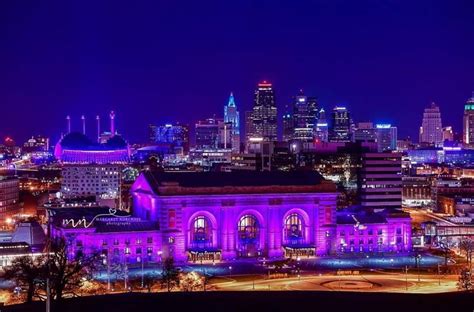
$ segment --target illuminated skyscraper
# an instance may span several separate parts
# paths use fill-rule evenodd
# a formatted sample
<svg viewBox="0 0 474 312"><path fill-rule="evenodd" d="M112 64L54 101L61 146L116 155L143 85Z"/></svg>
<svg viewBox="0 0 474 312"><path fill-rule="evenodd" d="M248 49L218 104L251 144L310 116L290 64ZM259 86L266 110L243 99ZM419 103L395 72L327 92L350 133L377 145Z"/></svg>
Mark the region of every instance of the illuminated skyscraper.
<svg viewBox="0 0 474 312"><path fill-rule="evenodd" d="M201 149L218 149L219 133L219 129L218 120L210 118L209 119L198 121L195 126L195 142L196 148Z"/></svg>
<svg viewBox="0 0 474 312"><path fill-rule="evenodd" d="M454 133L452 127L453 126L445 126L447 127L443 127L443 142L446 141L454 141Z"/></svg>
<svg viewBox="0 0 474 312"><path fill-rule="evenodd" d="M273 88L271 83L265 81L258 84L254 97L254 105L251 118L252 126L251 132L248 136L249 139L256 138L260 138L264 141L277 141L277 108L275 102L275 97Z"/></svg>
<svg viewBox="0 0 474 312"><path fill-rule="evenodd" d="M423 116L422 125L420 128L420 132L419 143L425 143L433 144L436 146L442 146L443 142L443 133L441 115L439 107L433 102L429 108L425 108Z"/></svg>
<svg viewBox="0 0 474 312"><path fill-rule="evenodd" d="M357 142L377 142L377 131L372 122L359 122L354 132L354 141Z"/></svg>
<svg viewBox="0 0 474 312"><path fill-rule="evenodd" d="M329 132L329 142L349 142L352 140L351 121L349 112L346 107L335 106L331 115L331 120Z"/></svg>
<svg viewBox="0 0 474 312"><path fill-rule="evenodd" d="M293 139L294 128L293 115L293 114L288 104L287 106L286 104L285 109L283 116L283 140L284 142L288 142Z"/></svg>
<svg viewBox="0 0 474 312"><path fill-rule="evenodd" d="M313 142L317 113L317 103L316 98L312 97L308 97L304 95L302 90L300 90L299 94L294 97L293 106L293 118L294 130L293 139L304 142Z"/></svg>
<svg viewBox="0 0 474 312"><path fill-rule="evenodd" d="M389 151L395 151L397 148L397 127L395 127L390 124L377 124L376 127L377 143L378 151L379 153Z"/></svg>
<svg viewBox="0 0 474 312"><path fill-rule="evenodd" d="M196 123L195 134L195 141L197 149L213 149L224 148L228 149L232 148L233 126L231 122L225 122L221 119L208 118L208 119Z"/></svg>
<svg viewBox="0 0 474 312"><path fill-rule="evenodd" d="M189 150L189 127L186 125L182 125L178 124L174 125L170 124L166 124L162 126L155 127L155 141L152 143L163 143L170 144L175 150L182 149L182 152L187 153ZM150 132L151 132L153 128L150 128Z"/></svg>
<svg viewBox="0 0 474 312"><path fill-rule="evenodd" d="M472 97L469 99L467 101L464 108L463 123L463 142L466 147L473 147L474 145L474 93L473 91Z"/></svg>
<svg viewBox="0 0 474 312"><path fill-rule="evenodd" d="M326 117L325 111L322 107L318 113L318 117L315 129L315 133L314 136L316 141L321 142L327 142L328 140L328 123Z"/></svg>
<svg viewBox="0 0 474 312"><path fill-rule="evenodd" d="M233 132L231 140L232 142L232 150L237 153L240 152L240 121L239 112L237 109L234 97L232 92L229 98L228 104L224 108L224 123L231 123Z"/></svg>

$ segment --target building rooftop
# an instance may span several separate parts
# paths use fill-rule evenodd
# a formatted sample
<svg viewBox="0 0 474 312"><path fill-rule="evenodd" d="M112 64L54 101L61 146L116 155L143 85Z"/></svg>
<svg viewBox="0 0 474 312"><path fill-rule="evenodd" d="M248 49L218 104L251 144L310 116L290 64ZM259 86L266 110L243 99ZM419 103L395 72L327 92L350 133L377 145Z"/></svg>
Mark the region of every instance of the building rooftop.
<svg viewBox="0 0 474 312"><path fill-rule="evenodd" d="M312 171L276 172L241 171L231 172L178 172L144 171L143 176L156 194L167 195L215 194L236 194L241 193L245 194L268 193L289 193L335 192L336 188L335 184L324 179L319 173Z"/></svg>
<svg viewBox="0 0 474 312"><path fill-rule="evenodd" d="M346 224L356 225L358 221L361 224L382 224L387 223L387 219L398 218L410 218L409 214L402 211L393 211L387 210L379 212L371 212L357 211L345 210L337 213L337 219L336 223L341 225Z"/></svg>

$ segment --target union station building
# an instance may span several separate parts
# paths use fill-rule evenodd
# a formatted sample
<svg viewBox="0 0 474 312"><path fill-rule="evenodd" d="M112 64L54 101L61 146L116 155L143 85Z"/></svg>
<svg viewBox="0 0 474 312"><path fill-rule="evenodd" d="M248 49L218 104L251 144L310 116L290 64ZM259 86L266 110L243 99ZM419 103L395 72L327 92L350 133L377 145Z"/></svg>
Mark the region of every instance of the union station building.
<svg viewBox="0 0 474 312"><path fill-rule="evenodd" d="M176 260L188 260L193 261L264 257L300 257L322 256L337 252L400 251L407 251L411 248L410 237L410 217L398 216L393 220L382 216L363 220L376 221L362 225L353 218L348 220L336 212L336 200L337 194L335 184L322 178L317 172L255 172L247 171L227 173L223 172L175 173L145 171L136 181L131 189L133 200L134 216L144 220L158 222L160 230L163 256L173 256ZM341 238L342 229L347 230L348 237ZM338 218L343 223L339 232L337 222ZM358 237L350 237L351 232L355 232Z"/></svg>
<svg viewBox="0 0 474 312"><path fill-rule="evenodd" d="M208 261L231 260L242 258L255 258L310 257L351 253L407 252L411 250L411 227L409 215L397 212L336 211L336 185L322 178L317 172L259 172L245 171L228 173L222 172L197 172L177 173L153 171L144 171L131 187L132 202L132 212L128 214L124 212L107 208L95 209L90 208L52 209L49 214L51 219L51 232L53 237L62 236L70 239L70 255L80 252L88 253L100 250L104 255L132 263L146 261L160 261L171 256L177 261Z"/></svg>

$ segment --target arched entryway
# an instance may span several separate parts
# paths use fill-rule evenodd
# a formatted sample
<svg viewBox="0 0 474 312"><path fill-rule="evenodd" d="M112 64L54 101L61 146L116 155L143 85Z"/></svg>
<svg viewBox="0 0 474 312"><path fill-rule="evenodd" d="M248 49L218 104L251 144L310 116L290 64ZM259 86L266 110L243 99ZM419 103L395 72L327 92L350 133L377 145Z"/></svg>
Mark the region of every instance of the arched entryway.
<svg viewBox="0 0 474 312"><path fill-rule="evenodd" d="M285 252L285 256L290 258L307 257L311 257L315 255L315 245L310 244L309 229L309 218L307 214L300 209L293 209L286 213L283 219L283 245Z"/></svg>
<svg viewBox="0 0 474 312"><path fill-rule="evenodd" d="M205 212L200 212L193 215L189 220L188 241L187 251L189 260L193 262L212 261L220 260L221 252L217 247L217 238L216 240L217 225L215 219L212 214Z"/></svg>
<svg viewBox="0 0 474 312"><path fill-rule="evenodd" d="M238 255L241 257L256 257L261 255L263 246L260 245L261 225L257 217L251 214L244 214L239 218L237 226L238 238Z"/></svg>

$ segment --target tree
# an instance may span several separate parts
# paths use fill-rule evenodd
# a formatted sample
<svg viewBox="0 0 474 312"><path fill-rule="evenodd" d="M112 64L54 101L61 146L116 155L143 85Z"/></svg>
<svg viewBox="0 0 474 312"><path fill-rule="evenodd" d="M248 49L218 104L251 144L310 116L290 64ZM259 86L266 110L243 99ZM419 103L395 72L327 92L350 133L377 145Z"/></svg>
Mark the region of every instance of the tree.
<svg viewBox="0 0 474 312"><path fill-rule="evenodd" d="M472 269L472 257L474 250L474 241L468 238L467 238L460 240L459 246L460 250L464 252L466 256L466 259L469 269Z"/></svg>
<svg viewBox="0 0 474 312"><path fill-rule="evenodd" d="M45 264L45 258L42 256L35 257L29 256L21 256L13 260L11 265L6 268L3 277L9 280L15 280L18 286L27 289L26 302L28 303L32 302L33 297L35 293L37 287L40 283L42 274Z"/></svg>
<svg viewBox="0 0 474 312"><path fill-rule="evenodd" d="M204 278L195 272L188 272L190 273L186 273L180 274L180 286L182 290L186 292L190 292L198 289L202 289L204 284Z"/></svg>
<svg viewBox="0 0 474 312"><path fill-rule="evenodd" d="M46 266L45 275L50 278L51 295L54 300L61 301L66 293L72 293L83 285L84 280L92 274L100 260L100 254L97 252L87 255L82 252L77 252L74 258L68 258L68 244L64 238L59 238L51 241L51 252Z"/></svg>
<svg viewBox="0 0 474 312"><path fill-rule="evenodd" d="M159 280L157 277L150 274L146 274L144 278L144 285L147 289L148 293L150 293L152 289L152 288Z"/></svg>
<svg viewBox="0 0 474 312"><path fill-rule="evenodd" d="M466 268L461 271L458 281L457 286L459 290L468 291L472 290L473 286L472 282L472 278L471 271L467 268Z"/></svg>
<svg viewBox="0 0 474 312"><path fill-rule="evenodd" d="M165 285L169 293L173 288L180 286L179 285L180 280L179 277L179 273L175 266L173 258L169 257L170 258L166 258L163 264L163 268L161 276L161 284L164 289Z"/></svg>
<svg viewBox="0 0 474 312"><path fill-rule="evenodd" d="M111 261L110 268L110 275L115 275L115 281L122 280L124 281L124 291L127 291L128 285L129 272L128 271L128 266L126 262L126 259L122 260L121 260L119 256L114 256Z"/></svg>

